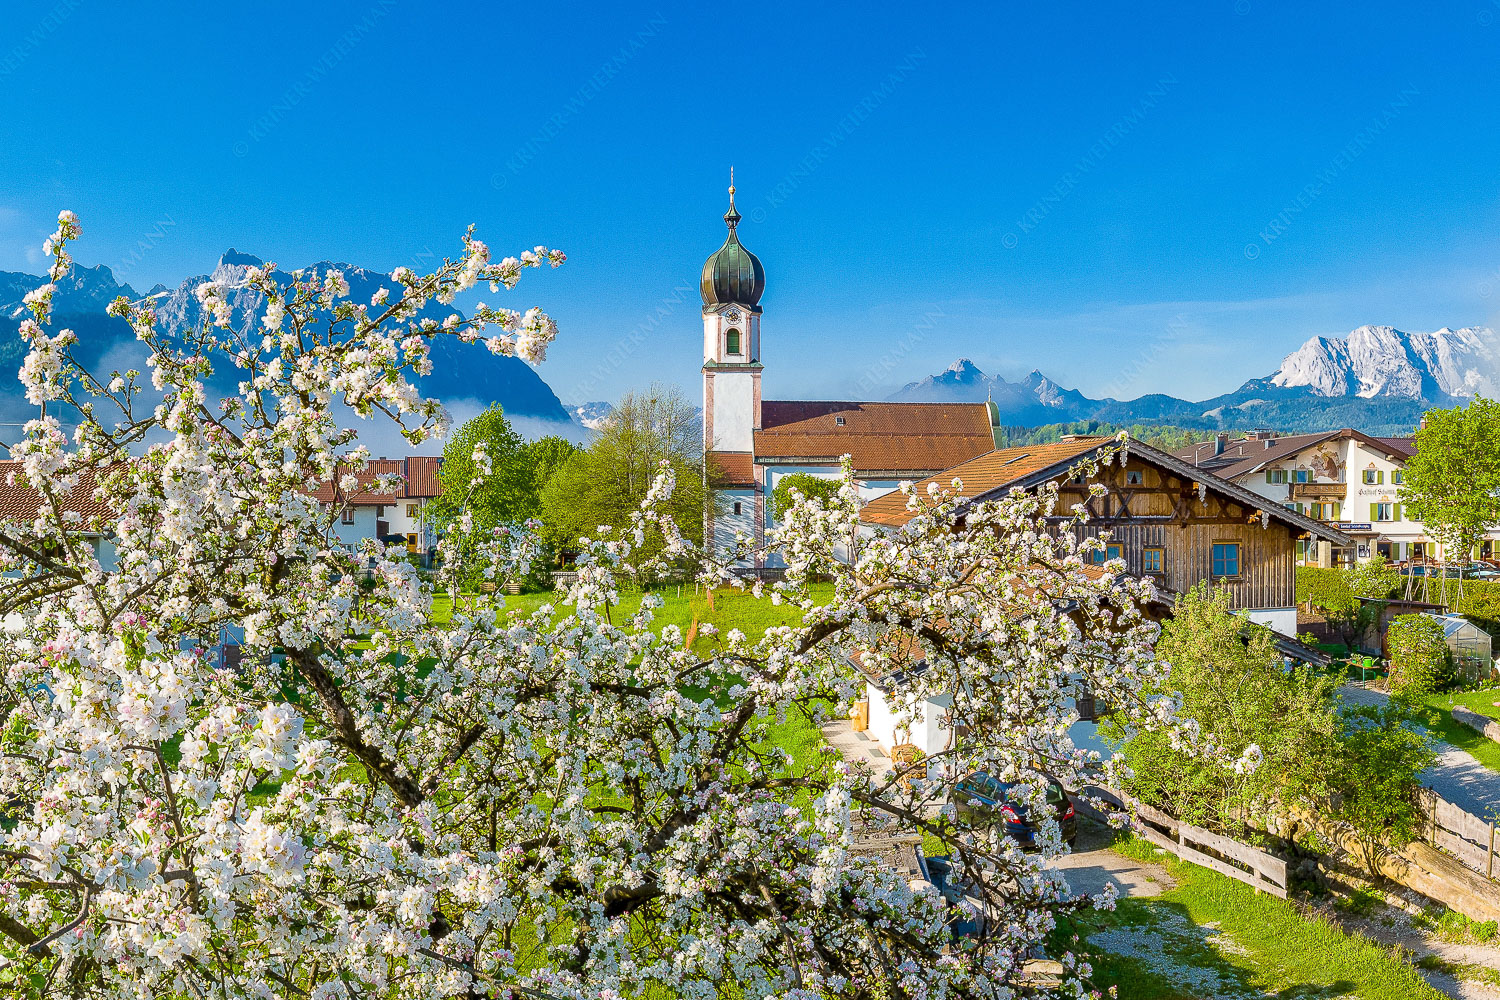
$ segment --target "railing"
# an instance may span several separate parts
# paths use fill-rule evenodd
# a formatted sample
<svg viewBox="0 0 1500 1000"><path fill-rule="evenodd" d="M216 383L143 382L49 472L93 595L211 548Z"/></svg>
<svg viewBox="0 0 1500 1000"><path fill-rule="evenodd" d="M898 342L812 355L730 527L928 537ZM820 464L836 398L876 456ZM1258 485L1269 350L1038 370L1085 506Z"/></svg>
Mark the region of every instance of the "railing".
<svg viewBox="0 0 1500 1000"><path fill-rule="evenodd" d="M1480 818L1445 800L1430 789L1423 788L1418 791L1418 803L1424 819L1424 826L1421 832L1423 840L1448 853L1471 869L1493 879L1500 859L1496 822Z"/></svg>
<svg viewBox="0 0 1500 1000"><path fill-rule="evenodd" d="M1287 861L1269 853L1204 829L1180 821L1153 807L1111 789L1090 787L1084 793L1098 795L1108 806L1129 811L1131 829L1144 839L1175 854L1179 858L1210 869L1280 898L1287 898L1289 871ZM1078 802L1078 809L1103 820L1108 816L1086 803Z"/></svg>

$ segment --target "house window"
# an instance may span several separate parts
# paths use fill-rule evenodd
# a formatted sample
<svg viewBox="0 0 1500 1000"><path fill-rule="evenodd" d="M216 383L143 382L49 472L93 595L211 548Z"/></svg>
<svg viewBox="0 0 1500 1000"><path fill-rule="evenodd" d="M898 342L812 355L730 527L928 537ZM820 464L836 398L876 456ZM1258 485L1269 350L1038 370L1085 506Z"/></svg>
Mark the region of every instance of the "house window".
<svg viewBox="0 0 1500 1000"><path fill-rule="evenodd" d="M1293 470L1293 482L1298 483L1309 483L1309 470L1302 469Z"/></svg>
<svg viewBox="0 0 1500 1000"><path fill-rule="evenodd" d="M1148 547L1143 550L1143 558L1142 565L1144 574L1162 574L1164 570L1164 549L1159 547Z"/></svg>
<svg viewBox="0 0 1500 1000"><path fill-rule="evenodd" d="M353 525L355 522L355 517L353 509L349 506L345 506L342 511L341 519L341 523L345 525Z"/></svg>
<svg viewBox="0 0 1500 1000"><path fill-rule="evenodd" d="M1126 484L1132 486L1139 486L1143 484L1143 474L1142 470L1127 470L1126 475Z"/></svg>
<svg viewBox="0 0 1500 1000"><path fill-rule="evenodd" d="M1227 577L1238 577L1240 573L1240 548L1239 543L1226 543L1212 544L1212 576L1216 578Z"/></svg>
<svg viewBox="0 0 1500 1000"><path fill-rule="evenodd" d="M742 506L740 501L735 501L733 504L733 515L740 515L742 510Z"/></svg>
<svg viewBox="0 0 1500 1000"><path fill-rule="evenodd" d="M1393 484L1398 485L1403 484L1403 471L1399 469L1392 471L1391 480Z"/></svg>
<svg viewBox="0 0 1500 1000"><path fill-rule="evenodd" d="M1286 484L1287 480L1287 472L1283 469L1273 469L1267 471L1267 483L1274 485Z"/></svg>
<svg viewBox="0 0 1500 1000"><path fill-rule="evenodd" d="M406 506L406 516L409 518L416 518L418 515L418 504L414 503L408 503Z"/></svg>
<svg viewBox="0 0 1500 1000"><path fill-rule="evenodd" d="M731 329L726 332L726 354L733 356L737 356L741 355L741 332L736 329Z"/></svg>
<svg viewBox="0 0 1500 1000"><path fill-rule="evenodd" d="M846 420L844 416L836 416L835 418L836 426L845 426Z"/></svg>
<svg viewBox="0 0 1500 1000"><path fill-rule="evenodd" d="M1376 503L1372 505L1375 521L1389 521L1394 520L1394 503Z"/></svg>
<svg viewBox="0 0 1500 1000"><path fill-rule="evenodd" d="M1363 483L1367 485L1376 485L1383 483L1383 476L1379 470L1371 469L1367 469L1363 471Z"/></svg>
<svg viewBox="0 0 1500 1000"><path fill-rule="evenodd" d="M1121 545L1117 543L1107 543L1102 550L1096 550L1092 552L1092 562L1098 566L1110 560L1120 559L1122 551Z"/></svg>

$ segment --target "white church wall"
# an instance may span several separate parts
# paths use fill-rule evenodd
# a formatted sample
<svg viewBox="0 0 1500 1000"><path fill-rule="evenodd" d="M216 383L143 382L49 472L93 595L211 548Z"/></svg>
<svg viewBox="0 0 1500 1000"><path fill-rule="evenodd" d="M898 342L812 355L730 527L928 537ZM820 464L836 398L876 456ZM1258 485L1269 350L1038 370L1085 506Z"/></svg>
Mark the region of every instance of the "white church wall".
<svg viewBox="0 0 1500 1000"><path fill-rule="evenodd" d="M713 449L723 451L748 452L753 450L754 418L754 377L751 373L716 373L713 382Z"/></svg>
<svg viewBox="0 0 1500 1000"><path fill-rule="evenodd" d="M738 535L744 535L753 539L755 535L755 491L748 489L719 489L714 493L718 502L714 517L714 533L713 544L715 552L722 552L733 546Z"/></svg>

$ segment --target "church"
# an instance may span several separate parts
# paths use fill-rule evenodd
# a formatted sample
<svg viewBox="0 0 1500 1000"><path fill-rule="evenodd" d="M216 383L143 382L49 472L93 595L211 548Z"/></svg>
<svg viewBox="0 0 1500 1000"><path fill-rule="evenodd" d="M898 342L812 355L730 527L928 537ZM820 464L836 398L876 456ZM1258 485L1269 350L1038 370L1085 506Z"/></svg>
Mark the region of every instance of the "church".
<svg viewBox="0 0 1500 1000"><path fill-rule="evenodd" d="M741 218L734 205L735 187L730 184L726 242L704 263L701 280L704 325L703 362L703 425L706 473L711 487L704 534L718 552L728 548L740 534L754 539L759 551L774 520L769 500L780 478L800 472L830 479L841 476L841 456L849 454L862 498L868 500L896 490L902 481L923 479L996 449L999 411L990 403L935 403L768 400L763 398L762 297L767 283L762 262L739 241L737 227ZM780 558L760 552L740 565L746 570L775 570Z"/></svg>

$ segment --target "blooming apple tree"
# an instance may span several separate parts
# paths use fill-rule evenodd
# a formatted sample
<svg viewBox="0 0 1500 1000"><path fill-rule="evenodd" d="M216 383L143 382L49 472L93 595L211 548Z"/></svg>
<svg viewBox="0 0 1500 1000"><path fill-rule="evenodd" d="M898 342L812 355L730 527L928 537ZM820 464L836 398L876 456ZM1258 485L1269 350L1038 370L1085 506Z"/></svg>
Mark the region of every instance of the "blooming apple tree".
<svg viewBox="0 0 1500 1000"><path fill-rule="evenodd" d="M414 443L443 430L443 409L414 388L441 336L538 361L556 330L544 313L483 306L434 318L473 285L512 289L525 269L564 261L545 247L496 261L470 232L458 257L422 276L402 267L370 302L352 302L339 271L301 272L279 285L272 266L251 270L242 288L199 287L203 324L168 337L145 302L111 304L150 352L149 372L89 372L75 359L70 331L51 332L51 283L28 296L21 378L29 400L46 408L11 448L6 510L31 507L0 526L0 753L0 987L13 993L87 998L334 998L714 996L1004 997L1043 987L1025 969L1064 912L1110 901L1075 899L1045 860L1064 848L1043 802L1048 774L1074 789L1105 778L1103 764L1068 740L1075 696L1092 692L1139 726L1171 725L1170 709L1146 695L1159 677L1145 587L1110 565L1094 573L1051 488L975 506L946 491L911 497L911 524L883 535L860 532L852 483L830 502L795 501L771 541L790 567L784 582L755 593L801 611L801 621L752 638L735 629L694 643L653 617L661 601L649 594L629 618L618 613L620 583L642 546L674 559L692 554L660 509L673 484L665 473L630 531L587 542L577 584L554 605L521 615L495 597L435 618L433 588L392 551L346 552L333 530L366 456L348 414L396 421ZM865 689L856 661L875 674L901 669L892 697L909 711L930 697L951 697L952 746L917 766L879 775L824 748L794 757L776 741L786 722L812 727L843 714ZM1028 854L945 805L954 779L975 769L1018 783L1043 819L1042 851ZM956 903L859 847L879 829L926 833L944 844L966 896ZM524 526L474 537L461 518L444 544L452 579L516 577L535 551ZM67 273L79 222L66 212L48 245L54 282ZM1086 991L1087 962L1059 953L1062 994ZM229 294L260 296L254 316L236 318ZM960 940L949 928L963 914L980 930ZM239 658L221 655L226 634L242 639ZM333 484L334 503L314 500L319 484Z"/></svg>

